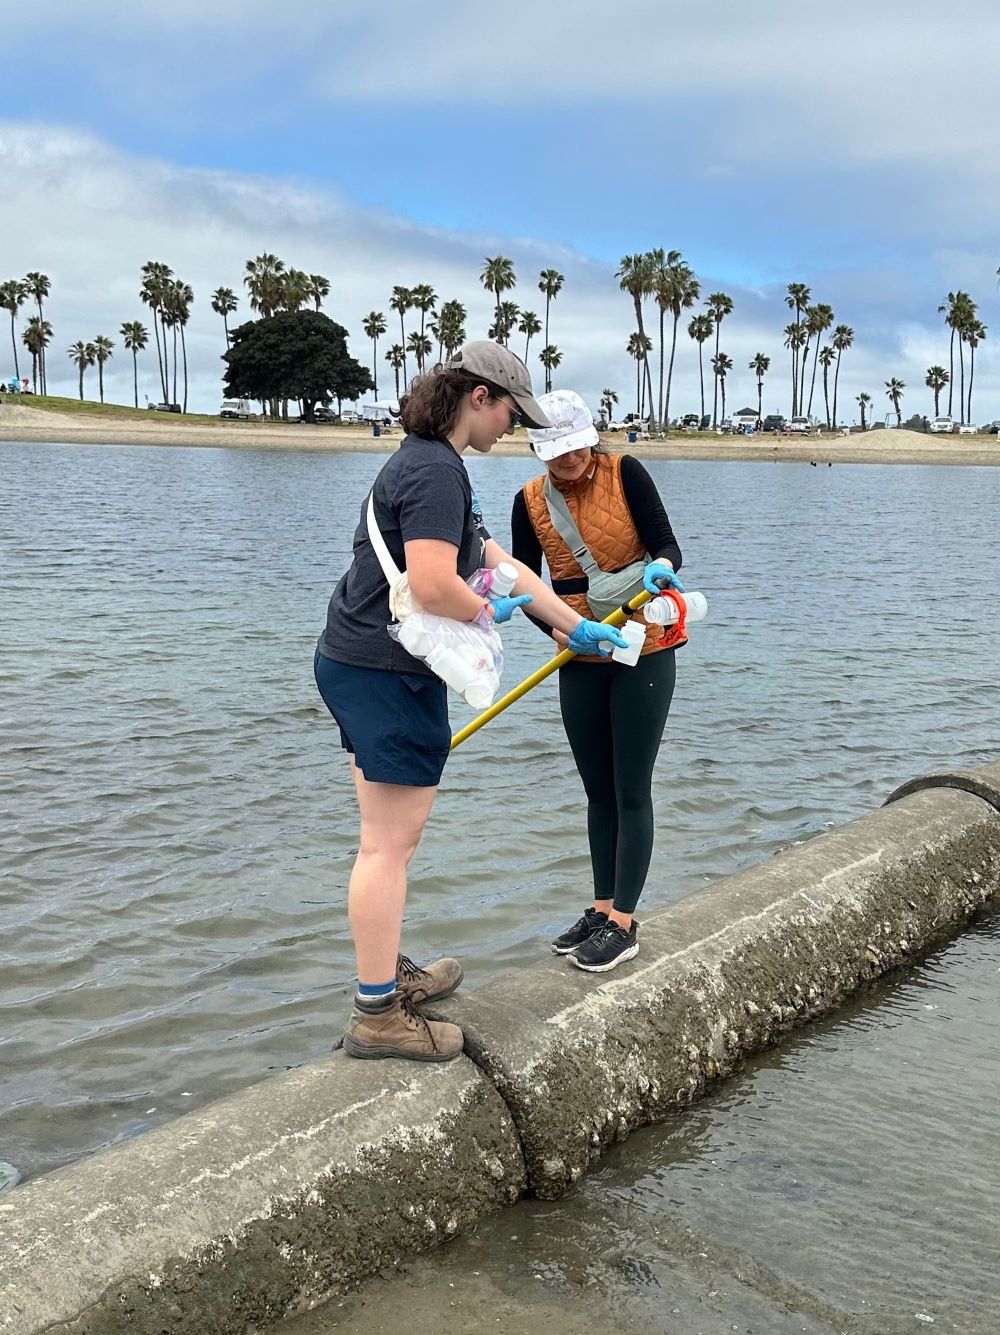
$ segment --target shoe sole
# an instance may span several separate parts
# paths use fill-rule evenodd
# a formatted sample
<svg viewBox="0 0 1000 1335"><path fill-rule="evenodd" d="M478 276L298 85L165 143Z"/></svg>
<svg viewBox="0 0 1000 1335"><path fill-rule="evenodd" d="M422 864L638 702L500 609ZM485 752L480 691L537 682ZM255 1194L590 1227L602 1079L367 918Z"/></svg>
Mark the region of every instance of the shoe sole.
<svg viewBox="0 0 1000 1335"><path fill-rule="evenodd" d="M358 1059L390 1059L394 1058L425 1062L444 1062L453 1060L462 1055L463 1048L452 1054L442 1054L438 1053L424 1054L396 1049L387 1045L371 1045L359 1043L350 1036L345 1034L342 1044L344 1050L350 1057Z"/></svg>
<svg viewBox="0 0 1000 1335"><path fill-rule="evenodd" d="M638 954L639 950L638 942L627 948L612 960L601 964L589 964L582 962L577 955L570 955L570 962L582 970L589 972L604 972L612 970L620 964L632 959Z"/></svg>
<svg viewBox="0 0 1000 1335"><path fill-rule="evenodd" d="M561 947L553 943L550 946L552 953L563 956L571 954L578 950L583 941L571 946Z"/></svg>

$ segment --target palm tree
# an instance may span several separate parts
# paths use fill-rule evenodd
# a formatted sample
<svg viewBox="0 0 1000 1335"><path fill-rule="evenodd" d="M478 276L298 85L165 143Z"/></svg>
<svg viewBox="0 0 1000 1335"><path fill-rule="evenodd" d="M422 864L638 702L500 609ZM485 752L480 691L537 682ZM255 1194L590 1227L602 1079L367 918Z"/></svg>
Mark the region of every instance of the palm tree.
<svg viewBox="0 0 1000 1335"><path fill-rule="evenodd" d="M15 320L28 295L28 289L26 283L17 279L11 279L0 285L0 306L10 312L11 320L11 336L14 354L15 373L19 382L20 380Z"/></svg>
<svg viewBox="0 0 1000 1335"><path fill-rule="evenodd" d="M331 290L330 280L326 276L319 274L310 274L308 278L308 296L314 302L315 310L319 312L322 302L329 294Z"/></svg>
<svg viewBox="0 0 1000 1335"><path fill-rule="evenodd" d="M279 304L280 308L290 312L296 312L313 300L312 285L310 275L304 271L293 267L288 269L284 277Z"/></svg>
<svg viewBox="0 0 1000 1335"><path fill-rule="evenodd" d="M887 396L892 402L896 413L897 421L897 427L902 425L900 405L900 399L906 384L897 378L893 378L885 383Z"/></svg>
<svg viewBox="0 0 1000 1335"><path fill-rule="evenodd" d="M798 400L797 383L799 350L804 346L807 338L805 327L800 323L794 322L784 328L784 346L790 349L792 354L792 416L796 416L798 411Z"/></svg>
<svg viewBox="0 0 1000 1335"><path fill-rule="evenodd" d="M970 347L970 369L968 395L968 407L967 420L972 423L972 394L974 371L974 357L975 349L987 336L987 327L977 319L972 319L963 331L962 336Z"/></svg>
<svg viewBox="0 0 1000 1335"><path fill-rule="evenodd" d="M485 289L494 294L496 305L494 328L499 331L502 326L500 311L500 298L502 293L513 289L517 281L512 260L498 255L497 257L486 257L480 279ZM497 333L497 341L502 341Z"/></svg>
<svg viewBox="0 0 1000 1335"><path fill-rule="evenodd" d="M227 318L229 314L235 312L238 306L238 300L233 291L226 287L220 287L213 292L211 300L211 306L214 312L223 318L227 350L230 345L230 341Z"/></svg>
<svg viewBox="0 0 1000 1335"><path fill-rule="evenodd" d="M467 314L466 309L462 303L454 299L446 302L441 306L436 320L429 327L438 340L438 362L442 361L443 352L450 359L467 338L464 324Z"/></svg>
<svg viewBox="0 0 1000 1335"><path fill-rule="evenodd" d="M168 387L165 337L161 354L160 319L167 285L173 274L172 268L161 262L150 261L142 266L141 275L140 300L151 309L157 351L158 367L163 402L168 399Z"/></svg>
<svg viewBox="0 0 1000 1335"><path fill-rule="evenodd" d="M148 343L148 332L140 321L122 322L120 332L125 348L132 352L133 358L134 380L134 397L135 407L138 408L137 371L137 352L145 349Z"/></svg>
<svg viewBox="0 0 1000 1335"><path fill-rule="evenodd" d="M614 405L618 403L618 397L617 393L610 389L606 388L602 391L600 402L600 406L609 424L611 422Z"/></svg>
<svg viewBox="0 0 1000 1335"><path fill-rule="evenodd" d="M540 270L538 288L545 297L546 301L544 323L544 341L547 347L549 343L549 319L551 302L555 300L561 290L565 280L563 275L553 268ZM551 385L546 379L545 392L551 391Z"/></svg>
<svg viewBox="0 0 1000 1335"><path fill-rule="evenodd" d="M712 316L702 313L694 316L689 323L688 328L689 335L698 345L701 400L701 420L705 418L705 403L703 357L703 345L711 337L715 327Z"/></svg>
<svg viewBox="0 0 1000 1335"><path fill-rule="evenodd" d="M969 293L959 290L947 294L946 303L938 307L938 312L945 314L945 322L950 330L949 357L949 388L948 415L953 416L952 388L954 384L954 347L956 334L968 320L969 308L972 304Z"/></svg>
<svg viewBox="0 0 1000 1335"><path fill-rule="evenodd" d="M643 300L654 292L655 262L652 252L630 254L622 257L616 276L619 280L619 288L632 297L636 318L637 330L642 339L646 338L643 320ZM652 383L647 354L653 345L650 339L648 348L642 345L642 353L644 373L643 398L648 387L650 413L653 409ZM640 406L640 416L644 412Z"/></svg>
<svg viewBox="0 0 1000 1335"><path fill-rule="evenodd" d="M835 316L831 306L823 303L808 307L806 314L806 324L807 332L811 338L815 339L814 348L813 366L807 410L807 415L811 417L818 359L819 343L819 338L826 330L832 326ZM805 361L808 361L808 341L807 341Z"/></svg>
<svg viewBox="0 0 1000 1335"><path fill-rule="evenodd" d="M90 346L94 351L94 358L98 366L99 378L99 387L100 403L104 403L103 376L104 364L111 358L114 345L112 340L102 335L97 335Z"/></svg>
<svg viewBox="0 0 1000 1335"><path fill-rule="evenodd" d="M85 369L95 364L97 352L95 344L78 341L68 351L69 358L77 365L79 372L79 397L83 402L83 381Z"/></svg>
<svg viewBox="0 0 1000 1335"><path fill-rule="evenodd" d="M792 283L788 285L785 302L787 306L795 311L795 324L801 324L801 313L809 304L811 293L807 285L800 283ZM799 350L804 344L790 345L792 349L793 373L792 416L797 415L799 411L799 393L798 380Z"/></svg>
<svg viewBox="0 0 1000 1335"><path fill-rule="evenodd" d="M420 334L422 339L425 333L425 326L426 316L435 310L437 299L437 295L429 284L421 284L414 287L411 291L411 306L421 312Z"/></svg>
<svg viewBox="0 0 1000 1335"><path fill-rule="evenodd" d="M393 369L395 374L395 379L396 399L399 400L400 396L400 370L405 366L405 352L403 346L394 343L390 348L385 355L385 359L389 362Z"/></svg>
<svg viewBox="0 0 1000 1335"><path fill-rule="evenodd" d="M44 319L43 301L48 298L51 288L49 276L36 271L27 273L25 281L28 296L35 300L38 311L38 318L42 325L48 328L48 335L39 355L39 374L41 393L47 394L47 383L45 353L45 347L52 333L51 327Z"/></svg>
<svg viewBox="0 0 1000 1335"><path fill-rule="evenodd" d="M700 293L700 284L690 268L682 259L680 251L671 251L665 258L662 250L652 252L656 258L654 293L660 313L660 354L658 408L658 421L663 429L669 422L669 403L676 348L678 324L683 310L692 308ZM663 328L664 314L669 309L673 318L671 349L666 384L666 395L664 399L664 347Z"/></svg>
<svg viewBox="0 0 1000 1335"><path fill-rule="evenodd" d="M832 343L837 355L834 382L833 405L833 422L836 427L837 411L837 399L840 364L843 351L851 347L854 340L854 330L850 327L842 324L835 327Z"/></svg>
<svg viewBox="0 0 1000 1335"><path fill-rule="evenodd" d="M286 304L288 293L286 280L288 276L284 262L272 253L265 252L246 262L243 282L249 292L251 309L259 312L262 318L269 318Z"/></svg>
<svg viewBox="0 0 1000 1335"><path fill-rule="evenodd" d="M732 359L722 352L713 357L712 364L716 379L721 389L722 417L725 421L725 405L726 401L725 386L726 375L733 367Z"/></svg>
<svg viewBox="0 0 1000 1335"><path fill-rule="evenodd" d="M185 329L190 317L190 308L193 303L194 295L192 287L178 278L171 281L167 287L164 301L169 323L173 331L174 347L173 370L173 395L171 402L178 403L177 388L177 333L180 329L184 389L181 409L186 413L188 392L188 372L186 356L186 340Z"/></svg>
<svg viewBox="0 0 1000 1335"><path fill-rule="evenodd" d="M546 345L539 354L539 359L546 373L546 383L551 384L552 372L559 367L563 359L563 355L555 345Z"/></svg>
<svg viewBox="0 0 1000 1335"><path fill-rule="evenodd" d="M403 383L404 393L407 387L407 369L405 356L406 338L404 326L404 315L412 307L412 295L410 289L396 284L393 288L389 304L391 309L397 312L400 318Z"/></svg>
<svg viewBox="0 0 1000 1335"><path fill-rule="evenodd" d="M33 391L38 394L45 349L52 335L51 323L38 316L31 316L22 334L22 341L32 357L32 381Z"/></svg>
<svg viewBox="0 0 1000 1335"><path fill-rule="evenodd" d="M627 345L628 354L636 360L636 412L638 416L643 416L644 397L646 385L642 373L642 367L652 347L651 339L645 333L635 332L629 338Z"/></svg>
<svg viewBox="0 0 1000 1335"><path fill-rule="evenodd" d="M733 311L733 299L724 293L720 292L710 295L706 302L707 309L715 324L716 341L716 358L719 354L719 338L722 320ZM718 393L719 383L717 375L715 381L715 390L713 398L713 416L712 423L714 427L717 422Z"/></svg>
<svg viewBox="0 0 1000 1335"><path fill-rule="evenodd" d="M861 427L862 432L867 431L866 415L866 411L871 402L871 397L867 392L862 392L856 397L860 407Z"/></svg>
<svg viewBox="0 0 1000 1335"><path fill-rule="evenodd" d="M828 372L830 367L836 359L837 355L833 348L828 345L822 348L818 355L818 359L823 368L823 383L826 421L827 429L831 427L830 406L828 388Z"/></svg>
<svg viewBox="0 0 1000 1335"><path fill-rule="evenodd" d="M373 366L374 400L378 402L377 361L377 339L387 332L387 324L385 314L373 310L365 318L363 324L365 335L373 341Z"/></svg>
<svg viewBox="0 0 1000 1335"><path fill-rule="evenodd" d="M489 332L489 337L494 338L505 346L509 344L509 337L517 324L520 314L520 307L515 303L508 300L499 304L497 315L497 321Z"/></svg>
<svg viewBox="0 0 1000 1335"><path fill-rule="evenodd" d="M530 342L531 338L542 332L542 325L537 314L528 310L521 312L518 328L520 332L526 335L525 354L524 360L527 364Z"/></svg>
<svg viewBox="0 0 1000 1335"><path fill-rule="evenodd" d="M763 354L758 352L749 364L749 369L756 375L758 391L758 419L762 418L762 398L763 378L770 365L770 358Z"/></svg>
<svg viewBox="0 0 1000 1335"><path fill-rule="evenodd" d="M412 331L409 336L406 346L407 350L414 353L417 364L417 373L422 376L426 357L430 355L433 350L433 346L430 339L418 331Z"/></svg>
<svg viewBox="0 0 1000 1335"><path fill-rule="evenodd" d="M934 392L934 413L935 417L939 416L939 399L940 393L949 382L950 378L949 372L940 366L933 366L927 369L925 380L925 385Z"/></svg>

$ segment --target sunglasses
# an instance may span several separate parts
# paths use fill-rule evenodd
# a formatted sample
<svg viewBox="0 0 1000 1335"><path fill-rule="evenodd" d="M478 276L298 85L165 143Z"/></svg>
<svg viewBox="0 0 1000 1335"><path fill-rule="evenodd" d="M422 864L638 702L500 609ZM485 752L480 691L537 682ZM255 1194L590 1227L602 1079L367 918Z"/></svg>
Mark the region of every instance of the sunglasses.
<svg viewBox="0 0 1000 1335"><path fill-rule="evenodd" d="M503 400L497 400L507 409L509 416L509 430L513 431L522 424L523 419L521 413L513 408Z"/></svg>

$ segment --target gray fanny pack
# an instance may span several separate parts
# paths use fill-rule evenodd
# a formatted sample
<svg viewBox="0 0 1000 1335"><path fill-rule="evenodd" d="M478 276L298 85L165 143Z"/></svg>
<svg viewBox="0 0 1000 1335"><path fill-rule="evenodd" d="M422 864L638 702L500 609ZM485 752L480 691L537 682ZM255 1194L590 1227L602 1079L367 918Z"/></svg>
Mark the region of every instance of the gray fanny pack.
<svg viewBox="0 0 1000 1335"><path fill-rule="evenodd" d="M550 478L546 477L544 490L550 518L554 528L584 572L588 582L586 597L596 617L602 620L644 590L643 573L647 561L636 561L617 572L606 572L599 567L581 535L564 498L558 490L552 486Z"/></svg>

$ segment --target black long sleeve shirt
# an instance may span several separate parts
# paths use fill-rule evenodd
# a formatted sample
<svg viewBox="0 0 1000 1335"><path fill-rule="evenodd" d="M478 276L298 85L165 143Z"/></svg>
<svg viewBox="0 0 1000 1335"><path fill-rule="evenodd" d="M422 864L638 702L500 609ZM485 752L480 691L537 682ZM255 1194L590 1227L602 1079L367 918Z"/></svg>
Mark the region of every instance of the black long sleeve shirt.
<svg viewBox="0 0 1000 1335"><path fill-rule="evenodd" d="M621 461L621 479L623 493L641 542L652 559L666 558L676 571L682 567L682 554L656 486L646 469L633 456L623 455ZM511 514L512 555L537 574L541 574L543 554L540 543L529 516L522 489L515 497ZM547 634L551 634L551 626L528 612L529 619Z"/></svg>

